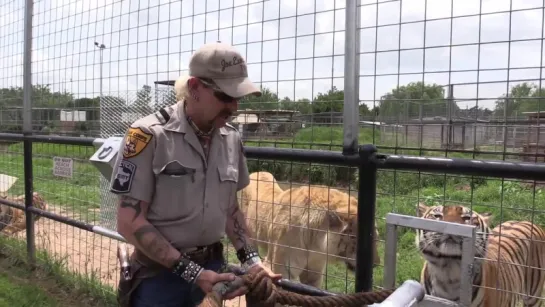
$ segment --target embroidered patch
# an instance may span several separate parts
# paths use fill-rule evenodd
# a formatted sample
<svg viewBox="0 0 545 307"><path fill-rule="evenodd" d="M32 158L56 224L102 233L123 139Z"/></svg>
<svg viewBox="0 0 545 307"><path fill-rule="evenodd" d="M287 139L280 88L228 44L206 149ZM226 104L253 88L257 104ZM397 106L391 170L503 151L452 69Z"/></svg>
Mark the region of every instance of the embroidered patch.
<svg viewBox="0 0 545 307"><path fill-rule="evenodd" d="M135 164L129 161L125 160L121 160L118 166L117 172L113 182L111 190L118 193L126 193L130 191L132 186L132 181L133 181L136 169L137 168Z"/></svg>
<svg viewBox="0 0 545 307"><path fill-rule="evenodd" d="M124 148L123 153L123 158L129 158L134 157L141 153L146 147L149 143L152 138L152 134L144 132L141 128L136 128L130 127L128 131Z"/></svg>

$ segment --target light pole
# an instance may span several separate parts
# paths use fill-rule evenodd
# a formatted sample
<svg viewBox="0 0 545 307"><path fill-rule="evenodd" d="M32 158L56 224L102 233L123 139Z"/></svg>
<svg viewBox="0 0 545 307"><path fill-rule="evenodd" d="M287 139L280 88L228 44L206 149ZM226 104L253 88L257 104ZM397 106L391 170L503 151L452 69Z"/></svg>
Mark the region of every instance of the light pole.
<svg viewBox="0 0 545 307"><path fill-rule="evenodd" d="M95 41L94 44L100 51L100 70L99 74L100 82L100 98L102 98L102 85L103 77L102 73L103 59L103 50L106 48L104 44L99 44L99 43Z"/></svg>

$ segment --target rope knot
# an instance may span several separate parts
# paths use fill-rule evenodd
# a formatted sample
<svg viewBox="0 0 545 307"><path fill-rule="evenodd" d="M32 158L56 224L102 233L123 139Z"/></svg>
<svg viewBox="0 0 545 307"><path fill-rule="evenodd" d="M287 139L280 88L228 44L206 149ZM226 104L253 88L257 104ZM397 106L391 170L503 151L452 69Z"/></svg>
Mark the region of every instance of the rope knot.
<svg viewBox="0 0 545 307"><path fill-rule="evenodd" d="M256 301L259 301L265 307L274 307L278 297L278 291L276 287L273 283L267 272L263 270L259 270L256 274L247 274L245 277L248 290L247 296Z"/></svg>

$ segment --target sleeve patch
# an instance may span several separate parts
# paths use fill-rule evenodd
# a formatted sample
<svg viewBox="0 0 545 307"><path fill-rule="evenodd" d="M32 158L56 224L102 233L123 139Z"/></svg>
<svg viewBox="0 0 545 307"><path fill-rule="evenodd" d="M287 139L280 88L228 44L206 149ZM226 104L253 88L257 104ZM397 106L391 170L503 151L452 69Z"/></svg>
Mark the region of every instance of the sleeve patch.
<svg viewBox="0 0 545 307"><path fill-rule="evenodd" d="M129 158L134 157L141 153L147 146L151 140L153 135L149 133L144 132L141 128L136 128L130 127L127 134L126 141L124 146L123 155L124 158Z"/></svg>
<svg viewBox="0 0 545 307"><path fill-rule="evenodd" d="M133 163L129 161L125 160L121 160L118 166L118 169L115 178L113 178L114 181L111 188L112 192L122 193L126 193L130 191L136 170L137 166Z"/></svg>

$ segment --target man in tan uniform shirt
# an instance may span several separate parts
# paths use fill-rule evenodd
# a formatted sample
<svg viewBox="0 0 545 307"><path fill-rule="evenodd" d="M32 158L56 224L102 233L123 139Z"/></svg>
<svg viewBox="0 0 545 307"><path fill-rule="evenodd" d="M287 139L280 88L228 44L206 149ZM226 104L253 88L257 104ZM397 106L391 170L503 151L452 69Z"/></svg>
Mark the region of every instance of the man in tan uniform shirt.
<svg viewBox="0 0 545 307"><path fill-rule="evenodd" d="M121 195L118 210L118 231L128 242L135 246L135 251L131 256L132 280L120 282L120 298L125 306L195 306L217 282L234 279L233 274L217 274L224 262L220 240L225 233L237 250L237 255L244 267L251 270L266 269L273 279L281 278L262 265L256 249L249 244L245 218L238 206L236 192L249 185L249 174L239 132L227 123L228 118L236 111L238 99L251 94L261 95L260 90L248 79L246 63L241 55L230 45L219 43L205 45L195 52L190 61L188 78L180 78L175 85L178 102L134 122L127 131L116 162L117 167L112 174L111 192ZM225 298L231 298L244 294L247 289L242 289Z"/></svg>

